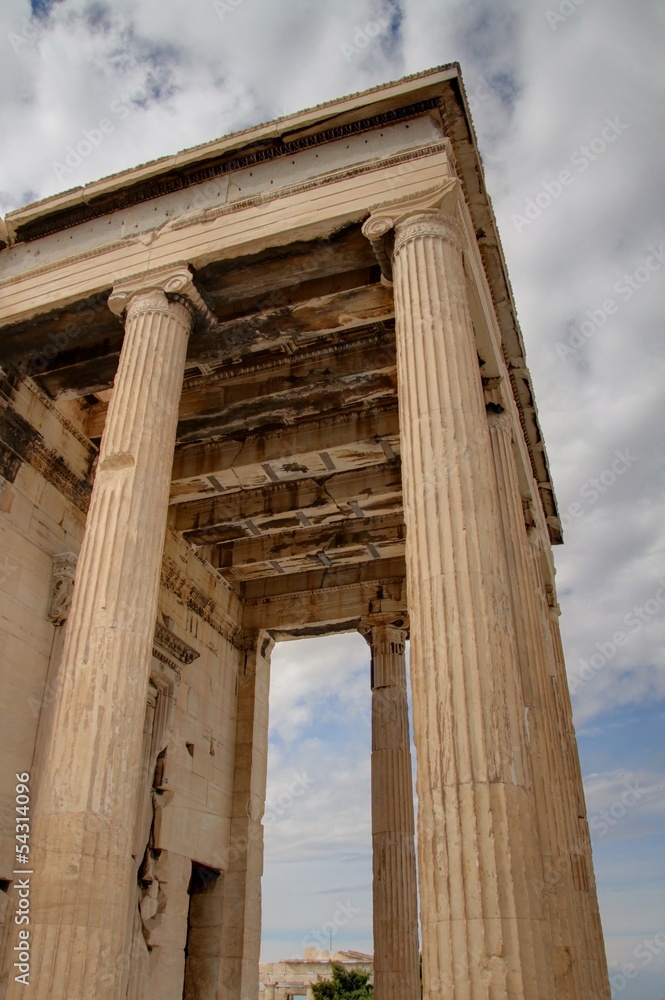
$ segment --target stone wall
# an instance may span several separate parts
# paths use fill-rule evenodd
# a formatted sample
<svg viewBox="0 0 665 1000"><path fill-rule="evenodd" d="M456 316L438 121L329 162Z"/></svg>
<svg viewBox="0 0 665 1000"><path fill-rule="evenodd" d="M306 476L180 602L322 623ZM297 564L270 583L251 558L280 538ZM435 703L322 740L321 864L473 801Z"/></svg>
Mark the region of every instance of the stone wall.
<svg viewBox="0 0 665 1000"><path fill-rule="evenodd" d="M185 967L185 946L204 959L209 950L201 927L220 927L225 876L215 877L215 873L225 872L238 846L230 843L236 727L237 674L245 655L229 641L235 599L184 542L168 531L159 606L171 629L200 654L191 664L181 665L170 734L162 742L168 747L157 791L153 792L154 814L149 856L143 864L143 935L149 948L150 986L134 973L130 978L137 1000L181 1000ZM211 884L199 886L200 869L211 873ZM193 902L190 917L193 930L187 942L190 898ZM191 897L188 893L193 873L192 862L197 865ZM141 948L138 956L147 957Z"/></svg>
<svg viewBox="0 0 665 1000"><path fill-rule="evenodd" d="M59 650L59 627L49 619L51 599L54 555L66 551L77 553L82 539L90 490L90 476L96 452L59 411L17 374L0 373L0 572L0 684L3 692L2 737L0 744L0 877L4 890L15 880L16 773L31 773L31 797L36 790L33 766L40 715L52 700L52 687L49 683L49 663ZM4 932L13 919L14 907L12 895L0 892L0 915ZM6 967L0 985L0 995L4 995Z"/></svg>
<svg viewBox="0 0 665 1000"><path fill-rule="evenodd" d="M191 926L188 951L210 965L206 932L196 928L220 925L225 871L239 846L230 843L236 732L237 675L245 656L241 642L239 602L228 586L219 580L183 540L167 529L150 691L146 713L142 773L136 776L135 858L137 869L136 908L128 917L128 946L122 961L132 968L129 997L181 1000L189 917ZM3 968L0 996L4 998L11 961L8 945L17 901L11 886L15 879L16 774L30 773L30 809L35 807L41 759L48 751L49 729L76 558L82 539L97 451L62 412L20 375L2 373L0 392L0 678L3 693L2 738L0 750L0 916L3 930ZM62 576L54 579L54 556L69 553Z"/></svg>

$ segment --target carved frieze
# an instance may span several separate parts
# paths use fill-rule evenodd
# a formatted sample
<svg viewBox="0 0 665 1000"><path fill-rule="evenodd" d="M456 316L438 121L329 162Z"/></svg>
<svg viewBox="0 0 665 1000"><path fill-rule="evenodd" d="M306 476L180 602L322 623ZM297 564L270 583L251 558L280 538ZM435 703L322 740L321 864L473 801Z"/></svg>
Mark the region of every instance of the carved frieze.
<svg viewBox="0 0 665 1000"><path fill-rule="evenodd" d="M188 664L200 656L199 652L187 644L171 631L157 622L155 630L155 643L171 653L177 659L184 664Z"/></svg>
<svg viewBox="0 0 665 1000"><path fill-rule="evenodd" d="M53 558L53 568L49 608L47 614L48 619L54 624L61 626L67 618L71 607L77 559L77 555L71 552L58 553Z"/></svg>
<svg viewBox="0 0 665 1000"><path fill-rule="evenodd" d="M50 621L57 625L62 625L68 618L71 607L78 555L70 552L57 554L53 558L53 572L49 608L47 614ZM201 654L177 636L174 632L157 622L155 628L154 643L181 663L190 664ZM155 649L153 654L162 662L171 663Z"/></svg>

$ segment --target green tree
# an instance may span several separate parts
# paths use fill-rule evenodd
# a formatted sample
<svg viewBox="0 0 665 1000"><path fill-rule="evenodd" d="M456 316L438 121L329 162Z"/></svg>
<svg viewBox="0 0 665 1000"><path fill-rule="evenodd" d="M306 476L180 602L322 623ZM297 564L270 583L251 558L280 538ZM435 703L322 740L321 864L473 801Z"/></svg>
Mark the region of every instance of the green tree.
<svg viewBox="0 0 665 1000"><path fill-rule="evenodd" d="M323 980L312 987L315 1000L373 1000L373 986L368 984L369 974L347 969L339 963L333 963L332 970L332 980Z"/></svg>

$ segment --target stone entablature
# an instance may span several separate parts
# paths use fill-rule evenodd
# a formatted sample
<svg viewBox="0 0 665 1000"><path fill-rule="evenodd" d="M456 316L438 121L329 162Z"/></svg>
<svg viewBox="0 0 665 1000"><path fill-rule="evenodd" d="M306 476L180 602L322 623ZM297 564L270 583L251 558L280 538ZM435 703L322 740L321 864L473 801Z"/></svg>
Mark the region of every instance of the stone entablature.
<svg viewBox="0 0 665 1000"><path fill-rule="evenodd" d="M279 121L282 138L271 153L265 142L274 136L276 123L259 126L8 213L6 224L9 242L0 288L24 274L27 278L53 272L69 275L59 283L69 289L80 264L102 253L108 265L102 261L94 268L100 275L107 271L107 284L83 280L90 291L112 286L118 275L118 265L131 247L134 273L156 265L153 241L146 241L145 231L158 234L158 258L165 265L186 257L198 267L208 259L210 225L230 214L229 223L234 234L228 250L223 251L225 226L212 226L223 253L252 241L247 253L265 243L265 219L258 238L252 224L267 196L274 198L278 189L287 214L278 221L279 228L292 228L294 240L300 232L315 235L300 207L310 205L310 191L330 184L339 226L354 218L362 220L366 208L360 206L353 212L352 185L344 182L374 173L384 193L374 198L369 207L390 202L391 192L417 195L438 177L458 174L467 191L481 190L469 202L471 234L482 233L477 243L509 367L514 395L522 416L527 449L554 542L560 541L560 529L541 433L534 407L523 342L492 211L482 185L482 166L460 92L459 68L454 63L332 104L337 115L347 116L338 125L317 130L313 125L322 118L327 122L331 104L308 110ZM115 210L133 236L114 241L106 219L100 219L100 237L92 238L96 211L107 212L116 196L124 206ZM148 203L150 224L132 219L132 207L127 208L127 191L137 206ZM10 297L6 314L0 309L0 321L14 322L20 315ZM295 167L298 183L290 183L289 167L311 155L312 164ZM84 240L81 252L72 256L71 228ZM362 115L379 92L385 109ZM57 285L41 308L56 304ZM154 208L164 203L164 218L155 222ZM181 251L177 257L168 253L171 238ZM316 209L322 221L328 210L322 200ZM41 307L33 294L28 308L30 313ZM237 182L220 187L216 174ZM183 244L183 231L192 231L193 243ZM39 258L32 258L34 241L39 238ZM337 162L333 151L337 142L342 160ZM67 239L59 240L57 230L67 230ZM390 145L390 130L397 130L394 145ZM352 211L339 216L340 203ZM354 136L358 136L359 150L353 151ZM123 276L133 272L120 265ZM400 151L400 144L408 145L408 152Z"/></svg>

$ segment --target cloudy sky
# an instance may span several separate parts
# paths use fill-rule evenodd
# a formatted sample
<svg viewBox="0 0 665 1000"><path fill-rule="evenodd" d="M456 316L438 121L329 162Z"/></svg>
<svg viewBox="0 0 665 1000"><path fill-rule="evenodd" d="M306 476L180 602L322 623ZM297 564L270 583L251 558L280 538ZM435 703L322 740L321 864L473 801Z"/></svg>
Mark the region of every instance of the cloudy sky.
<svg viewBox="0 0 665 1000"><path fill-rule="evenodd" d="M601 907L616 995L625 1000L655 1000L665 995L665 753L665 584L663 484L664 358L662 335L665 220L663 209L665 75L662 70L665 6L650 0L229 0L5 0L0 9L0 215L27 202L252 124L453 60L461 62L517 302L567 540L556 553L563 630L593 834ZM369 818L369 708L367 651L360 637L279 647L274 657L265 897L264 958L270 960L301 953L304 943L327 943L331 926L336 947L371 949ZM86 157L69 152L106 118L113 126Z"/></svg>

